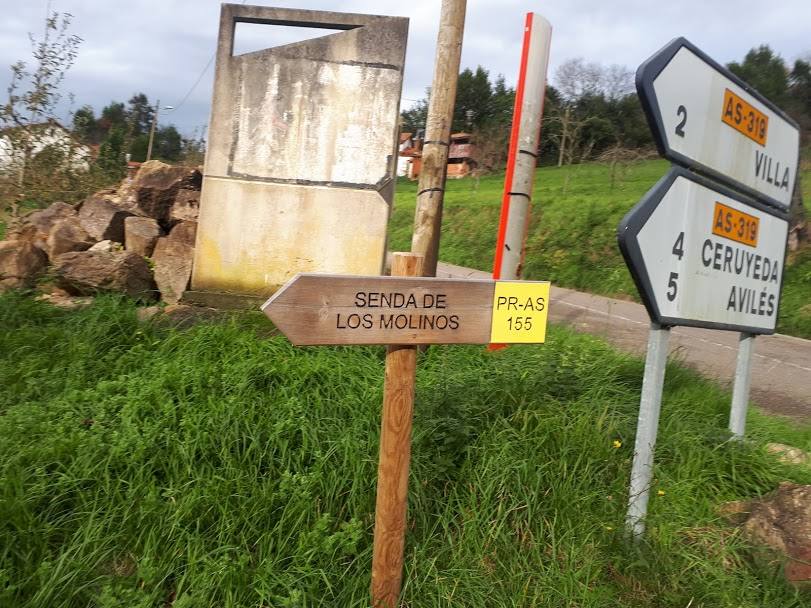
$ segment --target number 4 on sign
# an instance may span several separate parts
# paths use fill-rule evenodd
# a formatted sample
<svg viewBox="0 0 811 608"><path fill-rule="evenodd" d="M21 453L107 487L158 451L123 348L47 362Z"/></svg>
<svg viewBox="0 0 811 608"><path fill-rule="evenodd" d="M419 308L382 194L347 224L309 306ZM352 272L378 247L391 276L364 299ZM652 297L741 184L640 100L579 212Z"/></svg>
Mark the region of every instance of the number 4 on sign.
<svg viewBox="0 0 811 608"><path fill-rule="evenodd" d="M674 301L678 292L678 287L677 282L679 275L677 272L671 271L669 276L668 285L668 289L666 296L669 301ZM680 261L684 254L683 245L684 247L684 232L680 232L673 246L672 252Z"/></svg>

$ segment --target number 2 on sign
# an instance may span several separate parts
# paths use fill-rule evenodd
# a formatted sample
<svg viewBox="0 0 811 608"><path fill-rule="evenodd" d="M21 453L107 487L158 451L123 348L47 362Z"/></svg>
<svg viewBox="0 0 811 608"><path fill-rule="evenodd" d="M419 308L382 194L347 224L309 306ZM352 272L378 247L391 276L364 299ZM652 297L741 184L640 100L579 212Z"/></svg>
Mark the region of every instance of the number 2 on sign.
<svg viewBox="0 0 811 608"><path fill-rule="evenodd" d="M677 116L681 117L681 121L676 125L675 130L676 135L681 137L685 137L684 125L686 125L687 117L687 111L684 105L679 105L677 111Z"/></svg>

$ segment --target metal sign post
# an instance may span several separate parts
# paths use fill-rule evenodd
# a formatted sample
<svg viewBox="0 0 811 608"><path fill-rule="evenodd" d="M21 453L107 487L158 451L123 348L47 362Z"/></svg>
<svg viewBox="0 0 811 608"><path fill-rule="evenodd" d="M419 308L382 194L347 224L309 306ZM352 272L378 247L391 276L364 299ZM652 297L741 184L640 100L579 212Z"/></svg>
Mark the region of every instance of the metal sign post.
<svg viewBox="0 0 811 608"><path fill-rule="evenodd" d="M410 253L394 253L392 269L394 277L304 274L297 275L263 305L262 310L294 345L387 344L376 505L371 591L374 608L395 608L401 589L416 364L416 344L544 343L545 339L549 301L550 282L443 279L417 277L422 271L423 256Z"/></svg>
<svg viewBox="0 0 811 608"><path fill-rule="evenodd" d="M618 229L619 246L652 321L642 392L626 524L634 538L644 531L667 350L667 326L682 325L741 332L729 430L738 438L744 433L754 335L775 333L781 291L788 229L788 210L797 176L799 153L799 129L795 122L763 96L682 37L672 41L638 68L636 79L637 92L661 155L686 168L672 168L623 219Z"/></svg>
<svg viewBox="0 0 811 608"><path fill-rule="evenodd" d="M670 329L651 323L649 334L638 421L630 483L630 491L626 525L634 538L641 536L645 529L645 519L653 472L653 458L658 429L658 424L667 358Z"/></svg>
<svg viewBox="0 0 811 608"><path fill-rule="evenodd" d="M739 339L739 344L729 423L729 429L735 438L740 439L744 437L750 387L751 371L751 362L754 348L755 334L741 333Z"/></svg>

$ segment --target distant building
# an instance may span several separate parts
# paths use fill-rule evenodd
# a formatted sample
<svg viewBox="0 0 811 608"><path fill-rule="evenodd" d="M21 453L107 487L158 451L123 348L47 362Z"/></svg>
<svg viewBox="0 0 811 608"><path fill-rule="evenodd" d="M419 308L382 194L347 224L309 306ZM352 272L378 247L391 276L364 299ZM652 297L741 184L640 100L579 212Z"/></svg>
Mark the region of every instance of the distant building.
<svg viewBox="0 0 811 608"><path fill-rule="evenodd" d="M54 156L75 170L82 171L88 170L92 156L91 148L80 143L73 136L70 131L54 120L43 123L6 129L0 132L0 172L7 172L21 166L25 161L25 148L29 148L29 153L31 158L53 151Z"/></svg>
<svg viewBox="0 0 811 608"><path fill-rule="evenodd" d="M422 145L423 141L422 136L422 129L415 134L411 133L401 133L400 138L397 175L411 179L415 179L418 177L421 165Z"/></svg>
<svg viewBox="0 0 811 608"><path fill-rule="evenodd" d="M472 134L466 133L457 133L450 136L451 141L449 149L447 173L448 177L459 178L466 176L475 168L476 162L474 159L475 151L475 147L471 142Z"/></svg>
<svg viewBox="0 0 811 608"><path fill-rule="evenodd" d="M466 133L457 133L450 136L451 141L449 151L447 174L449 178L460 178L469 174L476 167L475 154L475 145L471 143L472 134ZM400 141L398 163L398 176L404 176L410 179L417 179L421 170L423 137L421 137L422 133L418 131L417 136L411 133L400 133Z"/></svg>

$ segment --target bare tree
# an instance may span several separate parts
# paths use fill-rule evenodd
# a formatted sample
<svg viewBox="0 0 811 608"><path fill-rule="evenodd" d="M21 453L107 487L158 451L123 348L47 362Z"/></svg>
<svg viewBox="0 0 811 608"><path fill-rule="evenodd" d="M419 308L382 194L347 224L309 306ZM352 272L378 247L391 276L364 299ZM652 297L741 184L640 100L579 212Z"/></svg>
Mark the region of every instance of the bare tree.
<svg viewBox="0 0 811 608"><path fill-rule="evenodd" d="M601 96L610 101L618 100L631 92L634 86L634 77L632 72L624 66L615 64L606 67L594 62L587 62L580 57L564 61L555 72L554 83L560 95L560 104L550 116L550 120L558 122L560 126L559 133L553 134L558 144L558 167L580 161L588 157L595 144L593 140L585 140L587 128L605 120L578 110L579 103L586 98Z"/></svg>
<svg viewBox="0 0 811 608"><path fill-rule="evenodd" d="M23 61L18 61L11 66L11 81L7 89L7 102L0 107L0 131L6 151L6 172L17 173L10 181L6 175L4 191L10 191L10 209L12 216L18 215L20 202L26 198L33 157L47 147L46 142L53 139L52 129L56 110L61 98L60 88L66 74L76 59L81 38L67 32L73 16L68 13L53 12L46 18L43 37L39 40L29 33L32 50L33 64L31 68ZM54 162L59 162L55 156L62 156L69 167L72 163L75 150L62 149L58 146L51 146L46 155Z"/></svg>
<svg viewBox="0 0 811 608"><path fill-rule="evenodd" d="M600 94L603 78L601 66L593 62L585 62L583 58L575 58L565 61L556 69L554 81L561 98L561 105L551 118L560 123L560 133L558 137L558 167L574 162L576 151L580 144L580 133L588 118L578 117L574 111L576 103L585 96Z"/></svg>
<svg viewBox="0 0 811 608"><path fill-rule="evenodd" d="M603 70L599 64L592 62L585 62L583 58L574 58L566 61L558 67L555 73L554 83L564 101L571 104L585 96L602 92Z"/></svg>
<svg viewBox="0 0 811 608"><path fill-rule="evenodd" d="M606 97L611 100L617 100L633 92L635 88L635 77L633 72L625 66L617 64L613 64L602 69L600 89Z"/></svg>

